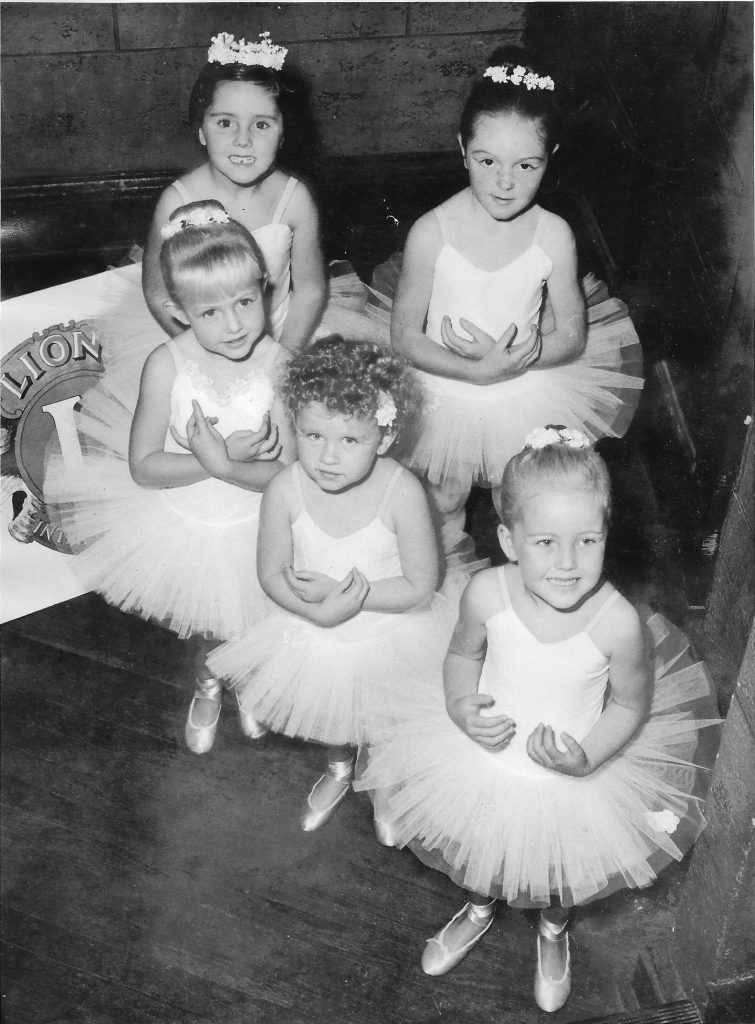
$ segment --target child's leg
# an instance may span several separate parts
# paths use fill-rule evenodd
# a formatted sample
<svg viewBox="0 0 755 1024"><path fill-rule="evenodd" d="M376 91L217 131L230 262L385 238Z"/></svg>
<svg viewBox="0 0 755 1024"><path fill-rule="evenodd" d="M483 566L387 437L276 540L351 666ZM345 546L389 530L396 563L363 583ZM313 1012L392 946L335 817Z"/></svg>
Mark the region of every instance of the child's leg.
<svg viewBox="0 0 755 1024"><path fill-rule="evenodd" d="M495 912L496 900L480 894L470 894L468 902L445 927L428 941L422 957L422 967L425 973L435 976L445 974L460 962L482 937L491 925Z"/></svg>
<svg viewBox="0 0 755 1024"><path fill-rule="evenodd" d="M304 831L314 831L329 821L340 803L349 791L354 774L355 754L354 748L349 746L327 746L327 770L317 781L309 794L301 820L301 826Z"/></svg>
<svg viewBox="0 0 755 1024"><path fill-rule="evenodd" d="M567 1000L571 989L571 980L569 938L568 931L574 912L564 908L557 902L541 912L537 942L537 970L535 978L535 998L539 1007L549 1013L561 1008Z"/></svg>
<svg viewBox="0 0 755 1024"><path fill-rule="evenodd" d="M196 679L194 695L190 707L185 729L186 742L190 749L197 753L207 753L213 746L222 705L223 681L211 676L206 660L210 652L216 647L217 643L194 637L195 650L194 665ZM243 710L239 701L239 717L242 733L252 739L261 739L269 731L249 713ZM238 702L238 693L234 691Z"/></svg>
<svg viewBox="0 0 755 1024"><path fill-rule="evenodd" d="M221 680L212 677L206 663L206 657L214 645L200 638L194 638L195 652L194 656L195 690L190 706L185 727L185 737L187 745L193 752L200 754L208 752L213 747L222 705L223 685Z"/></svg>
<svg viewBox="0 0 755 1024"><path fill-rule="evenodd" d="M470 487L448 480L442 485L428 484L428 496L439 526L442 551L446 555L468 555L474 558L474 545L468 534L464 531L465 519L465 508L470 492Z"/></svg>

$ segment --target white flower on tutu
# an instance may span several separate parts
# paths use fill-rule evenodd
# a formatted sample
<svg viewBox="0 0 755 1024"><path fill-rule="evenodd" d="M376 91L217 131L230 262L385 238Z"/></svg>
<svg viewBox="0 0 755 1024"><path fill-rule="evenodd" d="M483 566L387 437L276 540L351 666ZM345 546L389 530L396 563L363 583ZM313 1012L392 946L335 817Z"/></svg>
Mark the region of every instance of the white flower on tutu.
<svg viewBox="0 0 755 1024"><path fill-rule="evenodd" d="M534 429L525 439L524 448L541 449L553 445L563 444L571 448L581 449L590 447L590 441L583 433L577 430L571 430L563 427L549 426Z"/></svg>
<svg viewBox="0 0 755 1024"><path fill-rule="evenodd" d="M393 425L397 412L397 407L391 395L381 389L378 393L378 402L375 417L379 426L389 428Z"/></svg>
<svg viewBox="0 0 755 1024"><path fill-rule="evenodd" d="M672 811L668 808L657 812L648 812L646 815L648 822L656 832L663 832L670 835L675 832L680 822L680 818Z"/></svg>

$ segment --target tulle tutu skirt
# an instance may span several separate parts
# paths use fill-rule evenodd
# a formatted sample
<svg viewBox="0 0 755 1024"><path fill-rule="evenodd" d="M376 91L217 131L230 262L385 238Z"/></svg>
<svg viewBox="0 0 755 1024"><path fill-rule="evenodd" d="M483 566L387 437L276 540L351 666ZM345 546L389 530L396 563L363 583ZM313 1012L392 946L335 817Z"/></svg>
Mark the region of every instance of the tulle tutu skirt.
<svg viewBox="0 0 755 1024"><path fill-rule="evenodd" d="M705 826L702 807L718 729L702 727L717 725L710 681L704 666L692 661L685 636L661 616L639 608L654 647L655 681L651 712L645 724L625 748L589 776L574 779L533 765L532 773L508 771L502 758L470 740L446 715L440 686L390 731L371 750L368 768L354 788L381 791L381 818L394 828L398 846L408 845L424 863L443 872L465 889L525 907L547 906L557 894L565 906L582 904L620 888L648 886L670 860L680 860Z"/></svg>
<svg viewBox="0 0 755 1024"><path fill-rule="evenodd" d="M572 363L524 373L521 377L491 385L475 385L418 371L417 375L427 399L415 421L410 443L401 449L401 461L436 484L469 488L473 483L499 482L508 460L522 448L526 437L533 429L555 423L582 430L593 442L604 437L624 436L638 404L643 384L641 345L624 303L608 296L605 285L590 274L583 282L589 320L585 353ZM370 314L388 318L401 260L396 255L375 270ZM542 343L547 351L547 332L553 329L553 313L547 301L541 319Z"/></svg>
<svg viewBox="0 0 755 1024"><path fill-rule="evenodd" d="M358 745L370 741L373 735L400 720L421 681L441 678L443 659L454 627L460 595L470 575L458 571L444 583L443 594L435 594L428 607L397 614L364 612L333 628L323 628L289 612L279 611L239 640L228 642L213 652L207 661L212 672L236 685L241 707L276 732L333 745Z"/></svg>
<svg viewBox="0 0 755 1024"><path fill-rule="evenodd" d="M163 624L183 638L193 634L221 640L243 633L271 607L258 582L256 570L256 545L261 495L212 479L178 488L144 488L135 483L130 474L127 453L134 401L129 373L123 380L108 372L103 381L84 395L77 423L83 458L64 461L59 451L47 452L44 492L51 516L61 525L75 554L74 569L84 582L116 607Z"/></svg>

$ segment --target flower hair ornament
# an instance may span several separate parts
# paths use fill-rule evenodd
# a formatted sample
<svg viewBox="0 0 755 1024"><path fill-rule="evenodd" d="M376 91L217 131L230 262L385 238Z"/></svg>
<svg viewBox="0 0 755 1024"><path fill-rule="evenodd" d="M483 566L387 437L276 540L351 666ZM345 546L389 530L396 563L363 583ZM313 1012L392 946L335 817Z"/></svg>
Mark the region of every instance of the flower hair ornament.
<svg viewBox="0 0 755 1024"><path fill-rule="evenodd" d="M169 239L188 227L205 227L212 224L227 224L231 219L227 212L221 209L216 210L196 209L171 221L161 229L161 235L164 240Z"/></svg>
<svg viewBox="0 0 755 1024"><path fill-rule="evenodd" d="M524 85L528 91L536 89L541 90L553 91L556 85L550 76L539 76L533 71L521 65L489 66L483 74L483 78L489 78L497 84L509 83L516 86Z"/></svg>
<svg viewBox="0 0 755 1024"><path fill-rule="evenodd" d="M561 425L549 425L545 427L536 428L525 438L524 449L541 449L553 445L564 445L570 448L579 449L591 448L590 440L581 431L568 429Z"/></svg>
<svg viewBox="0 0 755 1024"><path fill-rule="evenodd" d="M380 427L390 428L393 424L397 413L397 407L391 395L381 389L378 393L378 403L375 415L377 422Z"/></svg>
<svg viewBox="0 0 755 1024"><path fill-rule="evenodd" d="M281 70L288 50L271 42L269 32L260 33L260 42L246 42L243 38L237 41L232 34L223 32L212 38L208 53L208 63L239 64L250 66L260 66L277 71Z"/></svg>

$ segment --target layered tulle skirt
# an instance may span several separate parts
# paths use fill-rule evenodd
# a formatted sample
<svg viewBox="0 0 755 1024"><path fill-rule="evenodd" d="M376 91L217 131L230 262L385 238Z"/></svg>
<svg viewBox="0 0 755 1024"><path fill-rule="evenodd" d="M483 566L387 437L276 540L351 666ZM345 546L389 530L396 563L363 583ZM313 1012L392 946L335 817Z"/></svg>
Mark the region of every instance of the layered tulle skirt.
<svg viewBox="0 0 755 1024"><path fill-rule="evenodd" d="M261 495L212 479L177 488L145 488L134 483L128 466L128 443L135 398L128 373L120 381L117 374L106 373L104 380L84 395L77 421L82 456L64 459L59 450L47 452L43 493L51 517L61 526L76 557L72 566L84 583L118 608L161 623L183 638L193 634L221 640L243 633L269 609L270 604L260 588L256 571L256 545Z"/></svg>
<svg viewBox="0 0 755 1024"><path fill-rule="evenodd" d="M446 715L440 685L372 747L367 770L354 788L381 791L381 818L394 829L398 846L408 845L425 864L442 871L463 888L520 906L546 906L557 895L565 906L582 904L623 887L643 887L653 882L662 868L672 860L680 860L705 826L703 802L718 733L710 681L704 666L690 658L686 637L663 617L640 609L653 643L656 676L650 714L644 726L622 750L588 777L567 777L532 764L530 772L507 766L505 752L493 753L471 740Z"/></svg>
<svg viewBox="0 0 755 1024"><path fill-rule="evenodd" d="M642 348L624 302L608 296L605 285L591 275L582 281L589 319L585 352L571 363L527 372L516 378L491 385L477 385L420 372L416 373L427 398L413 425L411 443L401 448L401 460L435 484L469 488L475 483L499 483L508 460L521 449L528 434L536 428L555 423L583 431L592 442L604 437L620 437L626 432L637 407L643 385ZM388 319L393 291L401 262L395 257L375 270L371 313ZM547 302L541 320L543 350L547 352L549 331L553 329L553 314Z"/></svg>
<svg viewBox="0 0 755 1024"><path fill-rule="evenodd" d="M226 643L213 652L208 660L211 671L236 686L241 707L276 732L332 745L356 745L370 742L373 736L403 718L419 688L441 678L443 660L455 622L460 594L469 577L459 572L445 582L443 594L436 594L426 607L401 613L361 612L350 620L332 628L320 627L299 616L280 610L240 639Z"/></svg>

